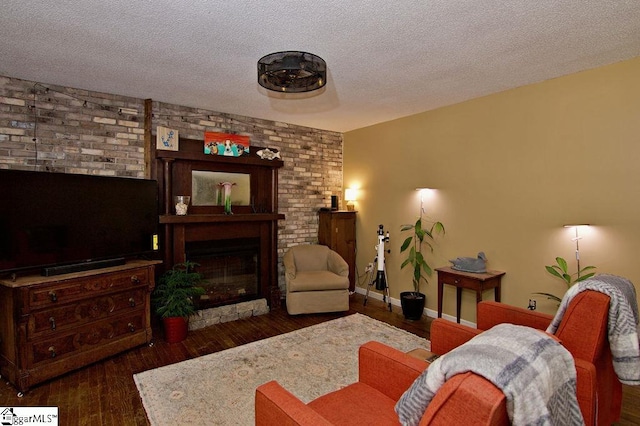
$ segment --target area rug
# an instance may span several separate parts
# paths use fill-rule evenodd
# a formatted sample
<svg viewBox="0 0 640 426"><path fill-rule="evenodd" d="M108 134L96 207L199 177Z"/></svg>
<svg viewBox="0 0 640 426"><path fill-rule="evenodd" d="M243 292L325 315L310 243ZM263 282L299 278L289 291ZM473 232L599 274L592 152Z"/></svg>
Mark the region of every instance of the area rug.
<svg viewBox="0 0 640 426"><path fill-rule="evenodd" d="M136 374L134 378L151 425L203 424L214 425L254 425L254 396L256 387L271 380L276 380L305 403L356 381L358 377L358 348L367 341L376 340L405 352L420 347L429 349L431 344L425 339L361 314L355 314L329 321L292 332L223 351Z"/></svg>

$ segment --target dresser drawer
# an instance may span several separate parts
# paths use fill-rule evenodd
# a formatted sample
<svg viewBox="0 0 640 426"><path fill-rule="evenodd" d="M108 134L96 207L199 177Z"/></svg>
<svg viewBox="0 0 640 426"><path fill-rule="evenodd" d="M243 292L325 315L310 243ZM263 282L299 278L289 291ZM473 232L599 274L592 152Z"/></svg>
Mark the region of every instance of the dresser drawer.
<svg viewBox="0 0 640 426"><path fill-rule="evenodd" d="M47 362L55 362L70 355L86 351L119 339L126 338L137 333L145 333L146 321L146 315L143 309L130 314L91 323L72 332L62 333L57 337L31 343L30 360L29 365Z"/></svg>
<svg viewBox="0 0 640 426"><path fill-rule="evenodd" d="M149 272L148 268L139 268L126 271L121 271L116 273L102 274L92 276L66 280L30 289L29 292L29 304L32 309L39 307L51 306L90 297L107 292L120 290L137 286L147 286L150 281Z"/></svg>
<svg viewBox="0 0 640 426"><path fill-rule="evenodd" d="M80 326L89 322L128 311L132 311L145 305L147 290L143 288L135 289L109 295L82 300L75 303L52 307L33 312L29 318L27 338L31 340L46 333L50 334L62 332L70 327Z"/></svg>

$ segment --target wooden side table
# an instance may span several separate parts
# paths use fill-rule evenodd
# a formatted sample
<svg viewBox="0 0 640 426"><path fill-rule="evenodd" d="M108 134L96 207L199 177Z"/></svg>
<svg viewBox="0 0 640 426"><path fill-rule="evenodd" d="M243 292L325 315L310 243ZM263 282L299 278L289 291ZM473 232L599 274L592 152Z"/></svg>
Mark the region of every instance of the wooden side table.
<svg viewBox="0 0 640 426"><path fill-rule="evenodd" d="M407 352L407 355L411 356L418 359L425 361L430 364L431 363L441 356L434 353L423 348L417 348Z"/></svg>
<svg viewBox="0 0 640 426"><path fill-rule="evenodd" d="M461 297L462 289L470 289L476 291L476 298L478 304L482 299L483 290L494 289L494 301L500 302L501 279L505 272L492 270L489 270L485 273L473 273L458 271L450 267L436 268L438 279L438 318L442 317L442 311L443 289L444 284L452 285L456 287L456 314L457 322L460 323Z"/></svg>

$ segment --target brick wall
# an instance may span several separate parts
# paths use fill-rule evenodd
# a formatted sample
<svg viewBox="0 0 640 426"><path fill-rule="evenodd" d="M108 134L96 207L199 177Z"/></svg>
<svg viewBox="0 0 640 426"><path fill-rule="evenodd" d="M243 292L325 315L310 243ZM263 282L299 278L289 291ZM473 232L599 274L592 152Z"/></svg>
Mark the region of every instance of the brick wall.
<svg viewBox="0 0 640 426"><path fill-rule="evenodd" d="M0 168L108 175L144 178L144 100L129 97L58 86L0 76ZM204 131L217 131L249 135L252 145L269 147L279 149L285 164L279 171L279 213L285 214L286 219L279 224L278 254L280 259L289 246L317 241L317 209L330 206L330 195L342 196L342 135L338 133L241 116L158 102L153 101L152 129L162 125L179 131L180 137L202 140ZM281 289L283 284L281 262L279 264Z"/></svg>
<svg viewBox="0 0 640 426"><path fill-rule="evenodd" d="M31 170L132 177L144 177L144 152L143 103L139 99L43 84L0 76L0 167Z"/></svg>

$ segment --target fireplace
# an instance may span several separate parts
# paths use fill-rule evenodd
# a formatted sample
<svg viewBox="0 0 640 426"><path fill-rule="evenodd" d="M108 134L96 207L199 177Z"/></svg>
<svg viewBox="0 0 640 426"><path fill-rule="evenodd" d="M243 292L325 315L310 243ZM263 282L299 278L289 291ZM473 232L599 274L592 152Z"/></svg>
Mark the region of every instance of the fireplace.
<svg viewBox="0 0 640 426"><path fill-rule="evenodd" d="M186 242L185 247L185 255L187 260L198 264L197 271L204 277L201 285L206 292L197 303L199 309L207 308L260 298L260 261L260 240L256 238L236 238L219 240Z"/></svg>
<svg viewBox="0 0 640 426"><path fill-rule="evenodd" d="M155 150L155 144L151 145L156 160L152 165L152 176L158 180L160 205L163 212L159 219L161 229L159 241L163 256L163 266L165 270L188 260L200 264L198 271L204 275L206 294L204 299L198 301L198 309L210 308L221 309L229 305L244 305L244 301L251 304L265 298L271 304L271 297L278 294L278 259L277 244L278 222L286 217L278 212L278 169L285 165L281 159L265 160L256 155L259 147L251 146L249 155L230 157L205 154L203 150L203 141L180 138L179 151ZM227 175L249 175L248 205L233 205L233 214L225 214L223 206L204 203L189 206L188 215L176 215L172 197L179 194L193 196L194 187L198 188L198 177L202 173L223 173Z"/></svg>

